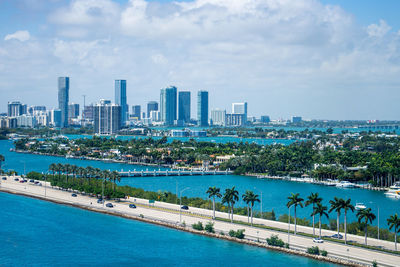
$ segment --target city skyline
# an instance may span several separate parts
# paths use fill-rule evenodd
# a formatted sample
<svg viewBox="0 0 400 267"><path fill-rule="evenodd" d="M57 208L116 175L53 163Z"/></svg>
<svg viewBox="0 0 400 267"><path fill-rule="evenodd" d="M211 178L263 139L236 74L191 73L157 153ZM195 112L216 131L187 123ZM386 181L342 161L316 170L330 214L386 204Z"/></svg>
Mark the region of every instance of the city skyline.
<svg viewBox="0 0 400 267"><path fill-rule="evenodd" d="M258 117L267 113L273 118L290 118L297 115L312 119L367 119L400 120L396 107L400 99L399 36L400 23L394 12L400 5L397 1L351 3L341 0L298 0L295 5L287 1L235 1L233 5L229 0L216 1L212 0L176 2L172 1L116 0L87 1L83 0L68 1L64 0L48 2L17 0L0 3L1 16L5 23L0 28L0 95L7 100L52 107L57 94L54 90L54 77L68 76L73 77L70 87L80 93L71 94L70 102L82 104L82 94L88 95L87 103L96 102L99 95L107 99L114 99L111 90L113 80L123 77L130 82L126 100L130 103L144 103L158 98L158 90L169 84L196 92L200 90L208 90L210 94L210 107L218 107L228 110L231 103L245 101L250 105L249 115ZM5 112L8 104L4 100L0 105L0 111ZM191 113L195 114L196 110L192 108ZM23 73L25 79L19 79Z"/></svg>

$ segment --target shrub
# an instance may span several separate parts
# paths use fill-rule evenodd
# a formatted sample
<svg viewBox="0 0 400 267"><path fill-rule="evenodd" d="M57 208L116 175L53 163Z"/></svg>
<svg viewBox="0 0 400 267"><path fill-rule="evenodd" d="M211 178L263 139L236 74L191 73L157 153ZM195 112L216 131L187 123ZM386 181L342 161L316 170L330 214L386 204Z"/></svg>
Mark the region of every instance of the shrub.
<svg viewBox="0 0 400 267"><path fill-rule="evenodd" d="M377 267L378 265L376 260L375 259L372 263L372 265L373 267Z"/></svg>
<svg viewBox="0 0 400 267"><path fill-rule="evenodd" d="M228 234L230 235L228 236L235 237L236 236L236 232L234 230L230 230Z"/></svg>
<svg viewBox="0 0 400 267"><path fill-rule="evenodd" d="M287 243L285 243L285 248L289 249L289 244Z"/></svg>
<svg viewBox="0 0 400 267"><path fill-rule="evenodd" d="M323 256L327 256L328 254L329 253L325 250L321 250L321 255Z"/></svg>
<svg viewBox="0 0 400 267"><path fill-rule="evenodd" d="M208 232L211 233L215 233L214 227L214 223L210 222L206 224L204 229Z"/></svg>
<svg viewBox="0 0 400 267"><path fill-rule="evenodd" d="M244 235L245 229L240 229L236 231L232 230L229 231L229 236L238 238L239 239L243 239L244 237Z"/></svg>
<svg viewBox="0 0 400 267"><path fill-rule="evenodd" d="M269 245L273 246L284 247L285 243L280 239L279 239L278 235L272 235L271 237L266 239L268 244Z"/></svg>
<svg viewBox="0 0 400 267"><path fill-rule="evenodd" d="M201 231L205 229L204 228L202 224L203 223L199 221L198 223L194 224L192 224L193 229Z"/></svg>
<svg viewBox="0 0 400 267"><path fill-rule="evenodd" d="M307 253L314 255L319 255L320 253L319 248L318 246L314 246L310 248L307 248Z"/></svg>

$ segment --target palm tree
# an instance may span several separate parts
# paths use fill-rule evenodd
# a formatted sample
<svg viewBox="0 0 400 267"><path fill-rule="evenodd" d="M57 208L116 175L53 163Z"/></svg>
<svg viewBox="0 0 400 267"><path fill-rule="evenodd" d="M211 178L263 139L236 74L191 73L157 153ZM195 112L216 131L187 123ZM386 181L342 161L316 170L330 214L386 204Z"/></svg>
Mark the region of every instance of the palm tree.
<svg viewBox="0 0 400 267"><path fill-rule="evenodd" d="M341 207L344 211L344 221L345 239L345 244L347 244L347 211L350 210L351 210L353 213L355 209L354 207L351 203L351 199L346 199L348 200L343 200L341 203Z"/></svg>
<svg viewBox="0 0 400 267"><path fill-rule="evenodd" d="M313 216L318 215L319 215L319 237L321 240L321 220L324 215L328 218L329 218L329 216L327 212L327 207L322 205L321 203L317 203L317 204L314 209L312 214Z"/></svg>
<svg viewBox="0 0 400 267"><path fill-rule="evenodd" d="M3 164L1 163L5 161L5 157L4 156L0 154L0 170L2 169L1 166Z"/></svg>
<svg viewBox="0 0 400 267"><path fill-rule="evenodd" d="M239 194L235 187L230 188L232 189L225 189L225 191L224 195L222 199L222 203L226 203L228 204L228 208L230 208L231 220L232 223L233 221L233 217L234 205L239 199Z"/></svg>
<svg viewBox="0 0 400 267"><path fill-rule="evenodd" d="M376 217L371 211L371 208L368 208L359 210L358 211L356 215L358 217L358 221L360 224L362 220L364 220L365 234L365 245L367 245L367 232L368 222L372 223L373 219L374 221Z"/></svg>
<svg viewBox="0 0 400 267"><path fill-rule="evenodd" d="M225 204L225 202L228 206L228 216L230 219L230 211L231 213L230 205L231 201L230 203L231 196L230 189L225 189L225 192L222 198L222 204Z"/></svg>
<svg viewBox="0 0 400 267"><path fill-rule="evenodd" d="M317 203L321 203L322 199L322 198L319 197L318 193L312 193L307 197L307 201L305 202L305 206L312 204L312 210L314 210L315 206ZM315 215L312 215L313 219L313 234L315 237Z"/></svg>
<svg viewBox="0 0 400 267"><path fill-rule="evenodd" d="M291 192L291 196L288 197L289 201L288 200L287 207L289 208L293 205L294 205L294 209L295 227L295 235L297 232L297 219L296 212L297 206L303 207L303 203L304 199L299 197L299 193L294 194L292 193Z"/></svg>
<svg viewBox="0 0 400 267"><path fill-rule="evenodd" d="M239 199L239 192L234 188L236 187L232 187L232 189L230 189L231 193L231 217L232 215L231 220L231 222L233 222L234 206L234 205Z"/></svg>
<svg viewBox="0 0 400 267"><path fill-rule="evenodd" d="M71 169L71 165L69 164L64 164L63 169L66 175L66 182L68 182L68 179L69 173Z"/></svg>
<svg viewBox="0 0 400 267"><path fill-rule="evenodd" d="M251 225L253 225L253 209L255 202L260 202L259 195L255 194L251 191L250 191L248 196L247 197L247 201L251 202L250 203L251 217Z"/></svg>
<svg viewBox="0 0 400 267"><path fill-rule="evenodd" d="M58 173L59 178L60 178L62 171L63 173L64 167L61 163L58 163L56 169L56 170Z"/></svg>
<svg viewBox="0 0 400 267"><path fill-rule="evenodd" d="M57 172L57 164L53 163L49 165L49 172L50 170L53 174L54 177L56 170Z"/></svg>
<svg viewBox="0 0 400 267"><path fill-rule="evenodd" d="M115 193L115 189L116 181L120 182L121 178L120 180L120 174L119 172L114 170L114 171L111 172L111 176L112 174L114 185L113 183L114 191Z"/></svg>
<svg viewBox="0 0 400 267"><path fill-rule="evenodd" d="M397 235L400 231L400 219L396 213L395 215L391 215L387 220L388 225L390 231L393 227L394 228L395 244L395 249L397 252Z"/></svg>
<svg viewBox="0 0 400 267"><path fill-rule="evenodd" d="M215 186L213 187L208 187L210 188L206 191L206 195L207 193L209 198L211 198L212 196L213 200L213 219L215 219L215 197L221 198L220 188L216 188Z"/></svg>
<svg viewBox="0 0 400 267"><path fill-rule="evenodd" d="M250 221L250 203L249 199L250 193L252 191L247 190L242 196L243 201L247 204L247 210L248 224Z"/></svg>
<svg viewBox="0 0 400 267"><path fill-rule="evenodd" d="M339 239L340 228L339 230L340 224L340 213L342 208L342 204L344 201L344 200L340 198L334 197L334 200L330 200L329 202L331 205L331 206L328 212L336 211L337 213L337 225L338 237Z"/></svg>

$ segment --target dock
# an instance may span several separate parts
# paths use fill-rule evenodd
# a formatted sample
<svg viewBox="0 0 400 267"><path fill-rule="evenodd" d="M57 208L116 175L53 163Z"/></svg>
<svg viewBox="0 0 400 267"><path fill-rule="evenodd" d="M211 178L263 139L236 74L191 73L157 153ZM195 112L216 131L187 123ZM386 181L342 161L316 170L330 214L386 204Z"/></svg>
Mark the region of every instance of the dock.
<svg viewBox="0 0 400 267"><path fill-rule="evenodd" d="M145 170L135 171L137 170L129 171L124 171L122 169L119 173L121 177L138 177L159 176L194 176L215 175L228 175L233 173L234 172L228 170L224 171L220 171L212 170L214 171L202 170Z"/></svg>

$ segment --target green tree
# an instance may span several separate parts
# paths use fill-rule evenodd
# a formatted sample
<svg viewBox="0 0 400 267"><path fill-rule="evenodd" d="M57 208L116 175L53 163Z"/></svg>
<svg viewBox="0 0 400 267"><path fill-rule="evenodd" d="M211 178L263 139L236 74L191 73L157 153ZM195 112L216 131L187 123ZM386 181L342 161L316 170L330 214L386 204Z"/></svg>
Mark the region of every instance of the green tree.
<svg viewBox="0 0 400 267"><path fill-rule="evenodd" d="M295 226L295 235L297 232L297 215L296 210L297 212L297 206L303 207L303 203L304 199L299 197L299 193L294 194L292 193L290 194L292 195L288 197L289 202L288 200L287 207L289 208L292 206L294 206L294 210Z"/></svg>
<svg viewBox="0 0 400 267"><path fill-rule="evenodd" d="M315 207L312 215L319 215L319 238L321 238L321 227L322 225L321 220L323 216L327 216L325 217L329 218L329 216L327 212L327 207L322 205L321 203L317 203L317 205Z"/></svg>
<svg viewBox="0 0 400 267"><path fill-rule="evenodd" d="M4 156L0 154L0 171L2 168L1 169L2 165L2 161L3 163L5 161L5 157Z"/></svg>
<svg viewBox="0 0 400 267"><path fill-rule="evenodd" d="M334 200L330 200L329 202L331 206L330 205L329 214L330 212L335 211L337 214L337 233L339 238L340 228L340 214L343 204L344 200L340 198L334 197Z"/></svg>
<svg viewBox="0 0 400 267"><path fill-rule="evenodd" d="M345 244L347 244L347 211L350 210L352 212L354 212L355 208L354 207L351 203L351 199L346 199L348 200L343 200L341 203L341 207L344 211L344 221L345 239Z"/></svg>
<svg viewBox="0 0 400 267"><path fill-rule="evenodd" d="M316 204L321 203L322 200L323 199L319 197L318 193L311 193L307 198L306 203L305 201L305 206L312 205L312 210L314 210ZM313 219L313 234L315 237L315 215L312 215Z"/></svg>
<svg viewBox="0 0 400 267"><path fill-rule="evenodd" d="M209 187L207 191L205 192L207 193L209 198L213 198L213 219L215 219L215 197L221 198L222 196L220 192L220 188L218 188L214 186L215 187Z"/></svg>
<svg viewBox="0 0 400 267"><path fill-rule="evenodd" d="M397 252L397 235L400 231L400 219L396 213L395 215L391 215L387 220L387 221L390 231L393 227L394 229L395 245L395 249Z"/></svg>
<svg viewBox="0 0 400 267"><path fill-rule="evenodd" d="M371 208L368 208L359 210L358 211L356 215L358 218L358 222L361 223L361 221L365 221L363 222L365 229L364 227L365 233L365 245L367 245L367 240L368 226L368 222L372 223L373 220L375 220L376 216L372 213Z"/></svg>

